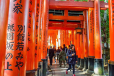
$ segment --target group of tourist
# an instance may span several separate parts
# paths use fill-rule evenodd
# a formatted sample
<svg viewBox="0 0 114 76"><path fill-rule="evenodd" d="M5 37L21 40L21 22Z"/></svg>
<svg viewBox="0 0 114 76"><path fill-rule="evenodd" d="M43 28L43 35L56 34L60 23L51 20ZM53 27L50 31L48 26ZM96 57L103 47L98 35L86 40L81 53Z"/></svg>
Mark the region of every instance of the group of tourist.
<svg viewBox="0 0 114 76"><path fill-rule="evenodd" d="M72 67L73 69L73 76L75 76L75 65L77 60L75 46L73 44L69 45L69 48L65 47L65 44L63 45L63 49L62 47L58 47L57 51L54 46L53 49L51 45L49 50L48 50L50 62L51 67L52 65L53 56L56 64L56 57L57 55L57 59L59 62L60 67L62 67L62 61L64 65L64 67L66 67L65 62L69 65L69 67L66 71L66 74L68 74L68 69L69 71Z"/></svg>

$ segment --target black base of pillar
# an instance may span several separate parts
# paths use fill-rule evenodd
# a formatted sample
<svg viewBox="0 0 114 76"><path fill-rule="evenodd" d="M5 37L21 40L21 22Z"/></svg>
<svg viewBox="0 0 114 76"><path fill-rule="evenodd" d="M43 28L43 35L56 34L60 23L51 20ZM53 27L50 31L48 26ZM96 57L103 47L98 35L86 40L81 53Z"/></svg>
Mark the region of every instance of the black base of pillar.
<svg viewBox="0 0 114 76"><path fill-rule="evenodd" d="M78 68L80 65L80 58L78 58L77 62Z"/></svg>
<svg viewBox="0 0 114 76"><path fill-rule="evenodd" d="M41 59L43 62L42 72L42 76L46 76L46 75L47 67L46 69L47 65L47 59Z"/></svg>
<svg viewBox="0 0 114 76"><path fill-rule="evenodd" d="M40 76L40 68L38 68L37 71L37 76Z"/></svg>
<svg viewBox="0 0 114 76"><path fill-rule="evenodd" d="M36 71L32 70L30 71L26 71L26 76L35 76Z"/></svg>
<svg viewBox="0 0 114 76"><path fill-rule="evenodd" d="M86 56L84 59L84 67L83 71L87 70L88 68L88 58Z"/></svg>
<svg viewBox="0 0 114 76"><path fill-rule="evenodd" d="M94 59L94 75L104 75L104 65L103 62L104 64L103 59Z"/></svg>
<svg viewBox="0 0 114 76"><path fill-rule="evenodd" d="M80 67L77 69L82 70L84 67L84 59L80 59Z"/></svg>
<svg viewBox="0 0 114 76"><path fill-rule="evenodd" d="M109 72L109 76L114 76L114 61L109 61L108 67L109 66L108 68Z"/></svg>
<svg viewBox="0 0 114 76"><path fill-rule="evenodd" d="M39 62L38 68L39 66L38 72L38 76L42 76L42 72L43 66L43 62Z"/></svg>
<svg viewBox="0 0 114 76"><path fill-rule="evenodd" d="M88 71L87 72L91 74L94 73L94 57L88 57Z"/></svg>

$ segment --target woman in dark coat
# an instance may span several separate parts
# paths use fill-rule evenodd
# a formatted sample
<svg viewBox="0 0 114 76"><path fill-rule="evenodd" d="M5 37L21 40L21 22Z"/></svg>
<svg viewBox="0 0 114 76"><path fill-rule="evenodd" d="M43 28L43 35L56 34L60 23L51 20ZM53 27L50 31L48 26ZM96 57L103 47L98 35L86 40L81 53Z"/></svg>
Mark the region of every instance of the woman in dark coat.
<svg viewBox="0 0 114 76"><path fill-rule="evenodd" d="M77 60L76 55L75 46L73 45L71 45L72 50L69 50L68 53L68 61L69 67L66 71L66 74L68 74L68 70L70 70L72 65L73 69L73 76L75 76L75 65Z"/></svg>

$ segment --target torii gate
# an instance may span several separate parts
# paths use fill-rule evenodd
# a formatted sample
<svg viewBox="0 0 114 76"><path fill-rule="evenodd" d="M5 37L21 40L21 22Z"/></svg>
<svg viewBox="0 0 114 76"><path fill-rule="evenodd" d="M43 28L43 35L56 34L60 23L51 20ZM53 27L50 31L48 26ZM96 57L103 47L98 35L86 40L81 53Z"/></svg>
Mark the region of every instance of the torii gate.
<svg viewBox="0 0 114 76"><path fill-rule="evenodd" d="M63 30L68 29L72 30L79 26L85 28L86 31L85 31L87 35L84 36L84 32L83 31L83 36L77 35L77 39L79 39L75 41L77 41L78 50L77 48L78 56L78 65L80 66L79 69L83 69L84 66L84 69L88 69L89 74L90 72L94 72L96 74L103 75L104 73L103 67L104 69L102 57L101 42L101 35L100 30L101 32L100 26L101 28L100 23L100 9L103 10L108 9L108 4L103 2L103 1L96 0L94 1L84 2L70 1L58 1L50 0L49 9L62 10L64 10L64 16L59 16L50 14L49 17L50 20L64 20L64 22L60 24L58 24L59 22L56 23L51 21L48 27L48 29L61 29ZM75 10L84 11L84 16L80 15L81 16L68 16L68 10ZM69 27L67 24L69 22L65 22L68 20L78 20L82 22L80 24L74 23L75 25L72 24L72 27L70 23ZM86 42L87 43L84 43L84 37ZM88 15L87 15L87 11L84 10L88 10ZM87 23L87 18L88 16L88 21ZM78 46L79 44L80 42L80 46ZM101 73L98 72L101 71ZM83 48L85 47L86 49ZM98 68L103 68L101 69ZM96 71L97 68L97 73ZM86 24L88 23L88 25ZM89 38L88 36L89 34ZM81 42L82 40L83 42ZM87 28L88 27L90 28ZM79 37L81 38L78 38ZM86 45L88 46L85 46Z"/></svg>
<svg viewBox="0 0 114 76"><path fill-rule="evenodd" d="M81 2L67 1L61 2L63 1L58 1L50 0L48 3L48 0L29 0L23 0L25 1L18 0L12 1L14 0L10 0L10 4L8 0L0 0L0 10L1 14L0 15L0 23L3 25L0 25L1 28L0 29L0 54L1 57L0 62L0 76L25 76L26 74L26 70L28 71L36 70L38 68L37 64L42 60L44 64L45 62L46 57L47 51L46 53L47 41L48 21L48 16L50 19L57 18L56 16L48 15L49 8L50 9L61 9L66 10L66 12L68 12L68 10L88 10L88 11L91 16L90 17L90 21L92 16L94 16L94 20L92 19L94 23L94 25L95 30L91 29L93 32L94 30L95 37L91 37L93 33L92 31L91 34L91 35L88 40L93 42L92 38L94 38L95 42L95 48L96 49L92 48L89 48L89 55L95 56L94 71L95 74L101 75L103 74L103 64L98 63L100 62L102 63L101 41L101 35L100 30L101 32L100 25L100 9L102 9L104 10L108 8L108 4L103 2L101 2L98 0L87 2ZM110 25L109 23L110 29L110 52L109 71L109 76L113 76L114 63L114 59L113 52L114 54L113 47L114 47L113 42L114 44L113 35L114 34L113 27L113 12L114 0L109 0L109 19ZM76 19L73 17L69 18L68 13L67 13L66 13L65 17L61 17L58 19ZM69 29L69 28L73 30L73 28L68 26L69 27L66 26L67 22L64 22L64 28ZM83 53L79 59L81 59L81 63L83 62L84 55L83 48L82 51ZM7 33L9 33L7 37L7 47L5 46L6 40L6 30L8 31ZM36 37L35 36L35 29L38 30L38 35L40 36ZM79 34L77 34L77 45L79 40L80 42ZM27 25L28 17L30 20L28 27L27 29ZM79 16L80 18L78 19L83 19L86 21L84 18L87 18L85 17ZM33 65L34 66L30 66L26 69L26 62L28 66L29 65ZM84 47L84 42L85 41L81 42L82 47ZM82 25L86 23L81 22L81 26L79 27L83 27ZM26 57L29 58L30 55L32 58L33 59L26 59ZM33 45L29 46L31 45L28 46L27 43L27 42ZM36 46L35 45L39 48L38 49L32 48ZM93 61L93 57L89 57L91 58L89 59ZM83 41L84 39L84 37L80 36ZM100 73L97 71L101 70L102 70L102 72ZM18 34L19 36L21 33L22 35L17 38ZM6 53L6 62L5 59L5 51ZM6 26L9 26L8 30L7 30ZM36 24L38 24L38 29L35 28L37 28ZM74 25L76 24L73 24L73 27L77 28ZM45 72L44 70L43 75L45 76ZM62 29L63 27L59 28L57 29ZM27 36L31 38L27 39ZM81 68L82 66L83 68L83 64L81 64ZM99 65L101 69L98 69ZM4 69L4 64L5 66L5 72ZM37 23L38 19L40 21ZM52 26L48 28L50 28L52 29ZM88 46L92 45L93 47L93 44L91 44ZM27 50L27 45L29 48ZM54 29L55 29L55 25L53 28ZM95 50L95 55L93 52L94 52L94 51ZM92 26L93 24L89 24ZM34 61L32 60L36 60L36 62ZM9 25L5 24L8 23ZM29 30L29 32L28 33L28 28ZM89 44L88 41L86 42ZM9 18L8 15L8 13L9 14ZM78 18L77 16L76 20ZM37 38L39 39L37 40L36 39ZM38 43L37 45L37 42L38 40ZM78 56L80 54L79 52ZM21 57L18 56L22 55L21 56ZM90 64L92 64L91 61ZM71 22L70 25L72 24ZM33 56L35 55L36 57ZM37 9L37 13L36 11ZM39 10L39 14L38 12ZM94 11L94 15L93 13ZM38 62L37 60L38 58Z"/></svg>

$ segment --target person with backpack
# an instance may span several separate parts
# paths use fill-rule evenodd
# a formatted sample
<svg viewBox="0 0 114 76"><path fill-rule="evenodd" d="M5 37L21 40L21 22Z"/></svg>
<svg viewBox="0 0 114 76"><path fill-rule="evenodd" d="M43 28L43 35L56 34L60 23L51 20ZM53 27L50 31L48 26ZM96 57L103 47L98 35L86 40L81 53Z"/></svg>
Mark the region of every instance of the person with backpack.
<svg viewBox="0 0 114 76"><path fill-rule="evenodd" d="M59 46L56 52L57 54L57 60L59 60L59 55L60 51Z"/></svg>
<svg viewBox="0 0 114 76"><path fill-rule="evenodd" d="M64 50L61 49L63 48L59 49L62 50L59 55L60 64L60 68L61 66L63 61L64 65L65 68L65 64L66 54Z"/></svg>

